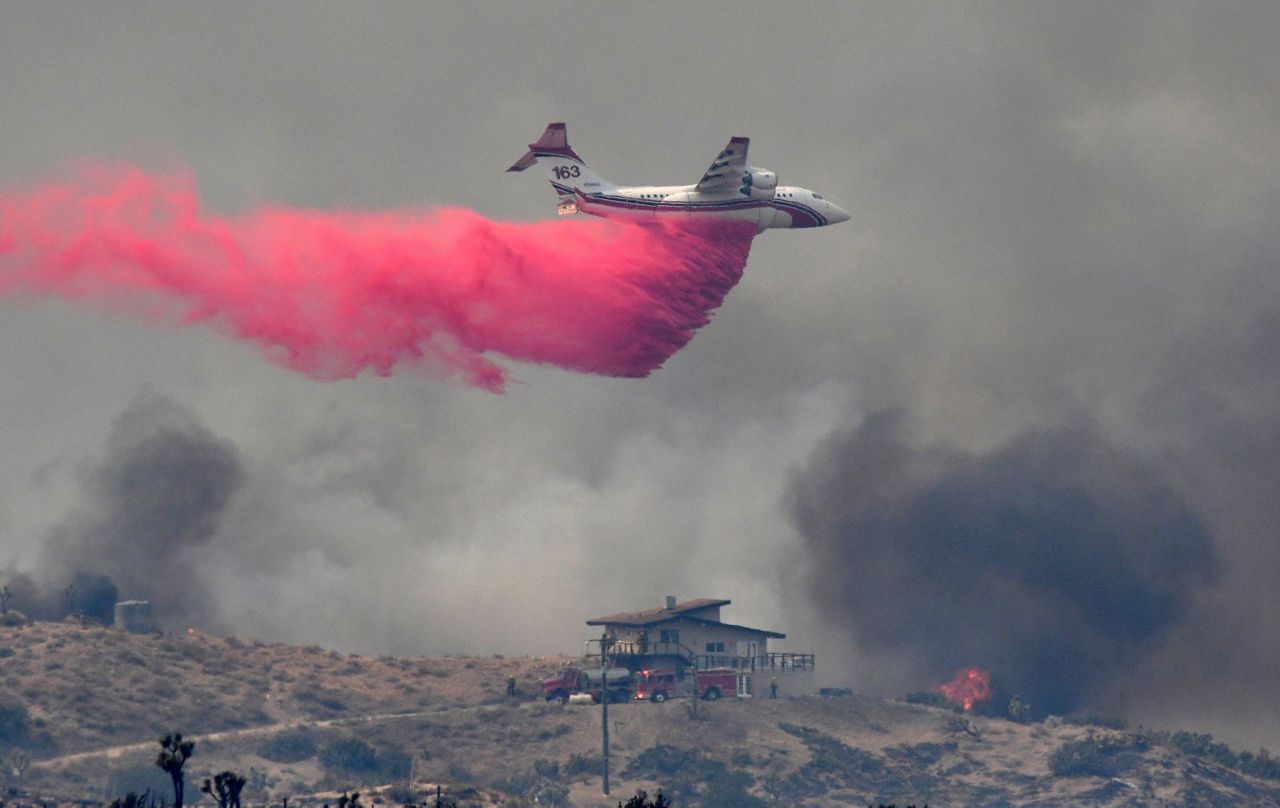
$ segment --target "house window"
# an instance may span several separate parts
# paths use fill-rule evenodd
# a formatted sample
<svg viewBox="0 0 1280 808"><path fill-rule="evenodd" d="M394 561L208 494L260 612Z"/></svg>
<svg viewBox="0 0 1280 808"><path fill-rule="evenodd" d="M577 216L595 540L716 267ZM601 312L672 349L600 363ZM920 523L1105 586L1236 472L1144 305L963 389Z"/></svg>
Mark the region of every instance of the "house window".
<svg viewBox="0 0 1280 808"><path fill-rule="evenodd" d="M725 653L725 642L709 642L705 644L706 653Z"/></svg>
<svg viewBox="0 0 1280 808"><path fill-rule="evenodd" d="M679 629L662 629L660 632L660 642L664 643L677 644L679 643Z"/></svg>

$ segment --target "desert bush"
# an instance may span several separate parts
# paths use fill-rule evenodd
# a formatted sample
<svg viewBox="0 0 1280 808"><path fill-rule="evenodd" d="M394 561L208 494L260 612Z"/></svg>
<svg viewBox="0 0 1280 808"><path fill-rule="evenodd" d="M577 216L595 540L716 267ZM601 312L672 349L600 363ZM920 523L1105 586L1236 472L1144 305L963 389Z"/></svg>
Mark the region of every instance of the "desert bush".
<svg viewBox="0 0 1280 808"><path fill-rule="evenodd" d="M0 659L8 658L15 655L15 651L9 647L5 646L0 648Z"/></svg>
<svg viewBox="0 0 1280 808"><path fill-rule="evenodd" d="M50 734L43 730L47 725L44 719L38 718L30 720L24 706L14 703L8 705L0 701L0 750L9 747L16 748L37 756L48 756L57 752L58 746Z"/></svg>
<svg viewBox="0 0 1280 808"><path fill-rule="evenodd" d="M120 652L119 656L119 660L125 663L141 667L146 667L148 662L135 652L126 649Z"/></svg>
<svg viewBox="0 0 1280 808"><path fill-rule="evenodd" d="M1137 736L1099 736L1091 733L1081 740L1064 742L1050 757L1050 770L1057 777L1095 776L1115 777L1132 767L1139 757L1139 752L1147 747L1145 741Z"/></svg>
<svg viewBox="0 0 1280 808"><path fill-rule="evenodd" d="M350 660L342 667L334 672L335 674L345 676L359 675L365 673L365 665L359 660Z"/></svg>
<svg viewBox="0 0 1280 808"><path fill-rule="evenodd" d="M305 706L314 705L335 712L341 712L347 709L341 698L342 694L337 691L331 691L319 686L306 684L301 684L293 688L293 696L301 704Z"/></svg>
<svg viewBox="0 0 1280 808"><path fill-rule="evenodd" d="M461 762L452 762L446 771L448 782L455 783L470 784L476 782L476 778L471 769Z"/></svg>
<svg viewBox="0 0 1280 808"><path fill-rule="evenodd" d="M540 780L537 773L531 770L517 770L491 781L490 785L497 790L514 795L523 795L532 790Z"/></svg>
<svg viewBox="0 0 1280 808"><path fill-rule="evenodd" d="M29 714L25 706L19 703L0 701L0 747L7 746L16 746L25 744L30 733Z"/></svg>
<svg viewBox="0 0 1280 808"><path fill-rule="evenodd" d="M258 753L263 758L282 763L292 763L308 759L316 755L318 747L314 737L305 732L293 732L281 734L269 739L259 746Z"/></svg>
<svg viewBox="0 0 1280 808"><path fill-rule="evenodd" d="M527 793L527 797L534 805L541 806L546 805L555 808L568 808L571 804L568 798L569 794L569 787L565 784L550 780L542 779L534 788Z"/></svg>
<svg viewBox="0 0 1280 808"><path fill-rule="evenodd" d="M665 783L667 791L676 802L686 802L696 797L703 786L709 787L727 771L723 763L705 756L696 750L680 748L664 744L659 744L638 754L622 772L624 777L653 780Z"/></svg>
<svg viewBox="0 0 1280 808"><path fill-rule="evenodd" d="M1186 754L1202 757L1224 766L1235 768L1239 762L1238 756L1225 744L1214 741L1212 735L1208 733L1198 733L1179 731L1173 733L1169 739L1168 745Z"/></svg>
<svg viewBox="0 0 1280 808"><path fill-rule="evenodd" d="M372 772L377 770L377 754L375 749L368 743L358 738L346 738L336 740L326 745L320 752L320 761L324 768L331 771L344 774Z"/></svg>
<svg viewBox="0 0 1280 808"><path fill-rule="evenodd" d="M380 750L377 755L377 766L380 773L389 780L399 780L408 778L412 765L412 757L401 749L395 748Z"/></svg>
<svg viewBox="0 0 1280 808"><path fill-rule="evenodd" d="M726 771L709 782L699 803L702 808L766 808L766 801L749 793L748 788L753 784L753 778L748 773L741 771Z"/></svg>
<svg viewBox="0 0 1280 808"><path fill-rule="evenodd" d="M1239 763L1236 768L1243 773L1270 780L1280 780L1280 759L1271 756L1264 747L1258 753L1242 752L1238 755Z"/></svg>
<svg viewBox="0 0 1280 808"><path fill-rule="evenodd" d="M1062 718L1063 723L1078 726L1091 726L1122 731L1128 729L1127 721L1122 717L1108 714L1095 710L1088 710L1081 712L1073 713Z"/></svg>
<svg viewBox="0 0 1280 808"><path fill-rule="evenodd" d="M572 753L562 769L565 777L575 777L587 774L596 774L602 770L603 761L601 756L588 753Z"/></svg>
<svg viewBox="0 0 1280 808"><path fill-rule="evenodd" d="M26 625L30 622L26 615L22 612L14 609L8 609L4 615L0 616L0 626L10 627L14 627Z"/></svg>
<svg viewBox="0 0 1280 808"><path fill-rule="evenodd" d="M526 802L536 805L559 806L568 806L569 787L562 782L561 767L557 761L545 759L537 759L532 769L514 772L493 782L493 787L508 794L524 798Z"/></svg>
<svg viewBox="0 0 1280 808"><path fill-rule="evenodd" d="M338 775L376 774L388 780L401 780L409 777L413 758L402 750L393 748L379 750L360 738L345 738L328 743L319 753L320 762L328 772Z"/></svg>
<svg viewBox="0 0 1280 808"><path fill-rule="evenodd" d="M698 775L709 774L713 770L718 771L719 766L705 757L697 750L681 748L665 744L659 744L645 750L635 757L623 771L623 776L659 780L667 779L675 775L688 774Z"/></svg>
<svg viewBox="0 0 1280 808"><path fill-rule="evenodd" d="M1186 754L1203 758L1218 764L1250 775L1272 780L1280 780L1280 761L1275 758L1264 748L1255 753L1248 752L1236 753L1225 744L1214 741L1211 734L1180 731L1174 732L1146 730L1140 730L1153 741Z"/></svg>
<svg viewBox="0 0 1280 808"><path fill-rule="evenodd" d="M535 737L539 740L544 741L549 740L566 735L572 732L572 726L567 723L559 723L553 726L541 728L535 733Z"/></svg>
<svg viewBox="0 0 1280 808"><path fill-rule="evenodd" d="M779 728L802 741L811 754L811 759L776 785L779 794L787 799L796 800L822 795L832 788L846 788L863 791L872 783L880 781L885 775L886 765L884 760L871 753L851 747L838 739L814 729L784 722L779 724Z"/></svg>

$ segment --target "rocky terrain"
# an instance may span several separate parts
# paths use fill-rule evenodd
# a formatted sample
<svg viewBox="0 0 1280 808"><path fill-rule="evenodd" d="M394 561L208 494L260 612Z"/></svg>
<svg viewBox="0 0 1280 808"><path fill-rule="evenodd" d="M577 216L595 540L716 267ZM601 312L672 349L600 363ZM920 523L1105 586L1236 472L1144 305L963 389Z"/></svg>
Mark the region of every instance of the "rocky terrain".
<svg viewBox="0 0 1280 808"><path fill-rule="evenodd" d="M1280 785L1177 750L1145 734L1068 724L1056 719L1030 724L959 714L946 709L859 696L746 701L635 703L610 707L611 798L601 796L601 711L597 705L548 705L539 698L538 681L570 660L551 658L370 658L190 633L142 636L72 623L0 627L0 754L6 762L8 803L104 802L131 789L169 795L167 780L153 764L160 735L179 731L197 743L186 769L189 803L196 800L200 781L228 768L246 775L245 805L331 803L343 789L359 789L370 804L421 801L439 785L461 805L615 805L641 788L665 793L681 805L1153 805L1280 805ZM506 697L507 676L516 676L517 697Z"/></svg>

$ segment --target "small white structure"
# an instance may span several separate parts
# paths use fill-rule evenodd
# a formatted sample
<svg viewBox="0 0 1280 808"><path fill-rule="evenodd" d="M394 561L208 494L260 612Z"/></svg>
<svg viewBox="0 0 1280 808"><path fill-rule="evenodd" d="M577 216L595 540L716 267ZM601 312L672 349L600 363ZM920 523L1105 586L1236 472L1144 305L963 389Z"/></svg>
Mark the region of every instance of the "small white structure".
<svg viewBox="0 0 1280 808"><path fill-rule="evenodd" d="M150 633L156 630L156 623L152 609L152 605L149 601L135 600L116 602L114 609L114 627L131 633L144 634Z"/></svg>

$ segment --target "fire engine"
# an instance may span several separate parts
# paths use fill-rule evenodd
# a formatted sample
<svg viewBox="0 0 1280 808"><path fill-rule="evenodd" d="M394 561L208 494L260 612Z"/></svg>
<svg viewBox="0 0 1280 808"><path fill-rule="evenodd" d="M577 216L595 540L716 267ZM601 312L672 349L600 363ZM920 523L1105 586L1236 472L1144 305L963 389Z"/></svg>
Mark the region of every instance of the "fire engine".
<svg viewBox="0 0 1280 808"><path fill-rule="evenodd" d="M727 694L740 694L739 676L736 671L729 669L698 670L679 674L671 669L642 670L637 676L634 698L638 701L648 700L658 704L670 698L684 695L689 692L688 676L692 676L692 686L698 697L710 701L716 700Z"/></svg>
<svg viewBox="0 0 1280 808"><path fill-rule="evenodd" d="M594 702L599 703L602 696L602 672L600 668L587 669L571 666L566 668L557 675L542 680L542 689L545 700L565 704L571 695L582 693L589 694ZM626 702L630 699L632 678L630 671L624 668L608 668L607 675L610 703Z"/></svg>

